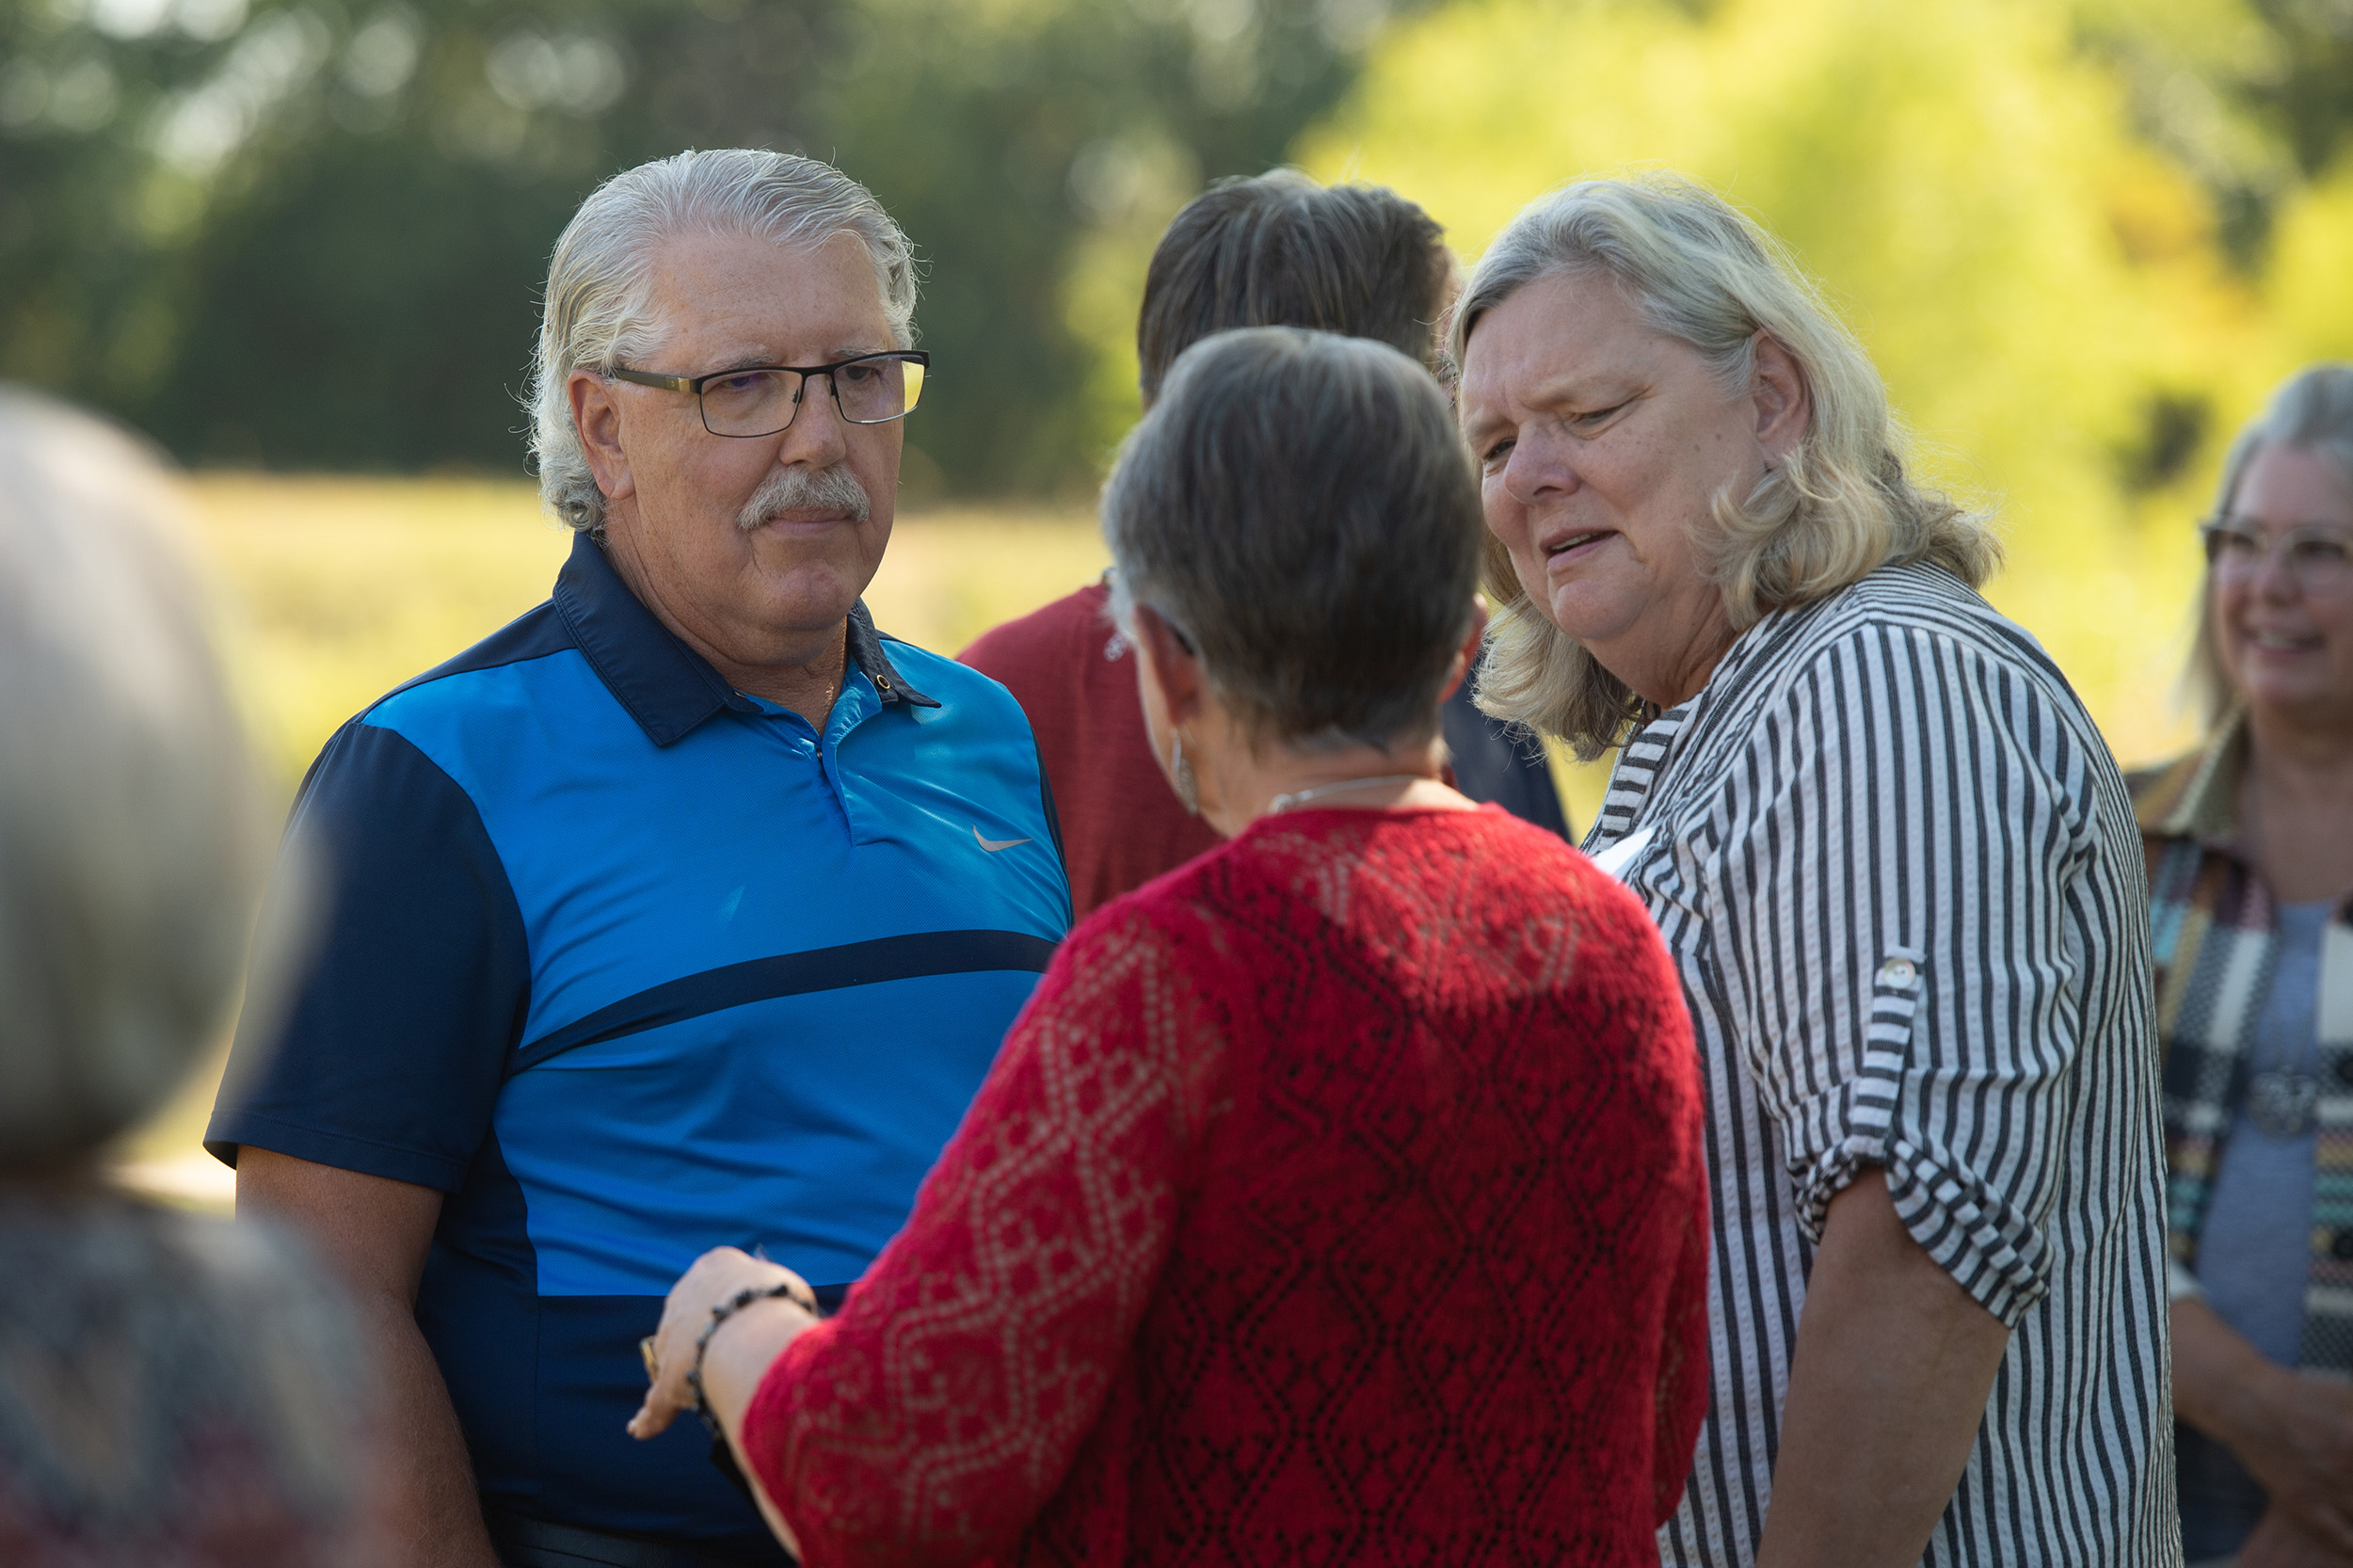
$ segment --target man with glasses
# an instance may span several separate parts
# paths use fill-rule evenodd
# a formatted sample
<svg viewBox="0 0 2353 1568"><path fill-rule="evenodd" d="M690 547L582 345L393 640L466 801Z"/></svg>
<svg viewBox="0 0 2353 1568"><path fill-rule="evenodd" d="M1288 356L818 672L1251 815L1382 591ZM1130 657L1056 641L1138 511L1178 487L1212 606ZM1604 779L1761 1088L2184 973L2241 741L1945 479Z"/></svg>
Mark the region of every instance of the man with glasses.
<svg viewBox="0 0 2353 1568"><path fill-rule="evenodd" d="M646 1383L638 1348L677 1273L712 1245L760 1248L837 1299L892 1234L1070 919L1055 819L1028 723L1002 687L947 660L878 635L860 600L890 535L903 427L921 391L928 357L910 348L915 283L905 238L865 188L810 159L745 151L686 153L621 174L587 199L554 250L533 386L542 495L578 535L550 602L351 720L314 764L295 812L293 865L327 872L316 964L280 1006L250 1009L207 1144L239 1167L239 1205L303 1229L355 1286L397 1415L389 1437L404 1529L421 1562L529 1568L782 1562L757 1512L686 1425L646 1446L623 1430Z"/></svg>

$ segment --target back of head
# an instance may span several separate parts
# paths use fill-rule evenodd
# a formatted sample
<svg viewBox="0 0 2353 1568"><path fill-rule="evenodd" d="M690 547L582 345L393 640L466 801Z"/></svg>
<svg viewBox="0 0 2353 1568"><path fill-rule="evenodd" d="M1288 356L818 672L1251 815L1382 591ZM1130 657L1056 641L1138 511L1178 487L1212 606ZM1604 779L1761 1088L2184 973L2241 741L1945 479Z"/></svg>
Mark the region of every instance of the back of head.
<svg viewBox="0 0 2353 1568"><path fill-rule="evenodd" d="M1257 740L1304 748L1348 744L1419 744L1434 731L1442 684L1469 621L1483 527L1477 487L1442 389L1416 361L1385 344L1296 328L1258 328L1214 335L1181 355L1153 408L1130 435L1103 493L1103 526L1116 568L1114 610L1125 619L1138 602L1152 607L1192 643L1223 702Z"/></svg>
<svg viewBox="0 0 2353 1568"><path fill-rule="evenodd" d="M1257 177L1222 182L1183 208L1165 232L1148 267L1138 328L1140 380L1145 402L1154 400L1170 367L1186 349L1211 334L1243 327L1278 326L1305 328L1386 343L1428 365L1449 271L1440 228L1421 208L1385 188L1354 184L1324 186L1294 169L1278 169Z"/></svg>
<svg viewBox="0 0 2353 1568"><path fill-rule="evenodd" d="M2270 447L2290 447L2313 453L2327 460L2353 494L2353 362L2327 361L2308 366L2277 388L2263 410L2240 430L2226 454L2214 508L2216 516L2231 513L2249 467L2260 452ZM2220 654L2212 628L2210 581L2201 594L2199 624L2185 683L2210 726L2219 725L2236 706L2237 695Z"/></svg>
<svg viewBox="0 0 2353 1568"><path fill-rule="evenodd" d="M122 434L37 395L0 387L0 1171L23 1174L71 1165L159 1104L223 1021L240 973L268 842L244 744L191 581L168 536L182 504L153 457Z"/></svg>
<svg viewBox="0 0 2353 1568"><path fill-rule="evenodd" d="M659 328L650 312L651 269L655 254L667 240L691 232L746 235L801 248L816 248L837 233L855 233L872 259L882 306L899 347L912 346L917 284L912 246L895 222L865 186L824 163L798 155L758 150L687 151L617 174L589 194L559 237L552 258L529 393L542 499L551 511L577 530L594 532L603 525L604 504L573 424L567 384L574 368L610 369L643 354Z"/></svg>

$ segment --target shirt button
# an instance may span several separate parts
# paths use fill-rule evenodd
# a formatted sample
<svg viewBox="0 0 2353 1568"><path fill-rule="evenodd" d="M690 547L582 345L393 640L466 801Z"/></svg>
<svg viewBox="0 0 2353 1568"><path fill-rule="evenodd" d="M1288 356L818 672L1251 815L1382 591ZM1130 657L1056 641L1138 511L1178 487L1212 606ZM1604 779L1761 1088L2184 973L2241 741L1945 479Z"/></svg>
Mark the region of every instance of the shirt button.
<svg viewBox="0 0 2353 1568"><path fill-rule="evenodd" d="M1895 986L1908 986L1917 975L1917 968L1913 961L1898 957L1886 960L1878 969L1876 978L1879 984Z"/></svg>
<svg viewBox="0 0 2353 1568"><path fill-rule="evenodd" d="M2353 1261L2353 1229L2345 1229L2335 1232L2329 1252L2335 1259L2343 1261Z"/></svg>

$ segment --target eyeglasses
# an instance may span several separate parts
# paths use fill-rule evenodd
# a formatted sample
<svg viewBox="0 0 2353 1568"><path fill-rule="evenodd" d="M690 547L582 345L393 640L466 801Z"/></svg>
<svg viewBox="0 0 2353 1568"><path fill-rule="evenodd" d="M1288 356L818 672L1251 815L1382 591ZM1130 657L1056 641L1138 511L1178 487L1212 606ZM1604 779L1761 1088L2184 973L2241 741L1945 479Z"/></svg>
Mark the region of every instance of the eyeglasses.
<svg viewBox="0 0 2353 1568"><path fill-rule="evenodd" d="M706 429L715 436L748 439L778 434L792 424L810 377L824 376L842 419L854 424L880 424L900 419L918 406L930 359L924 351L896 351L857 357L814 367L750 366L691 378L663 376L615 367L607 373L622 381L696 395Z"/></svg>
<svg viewBox="0 0 2353 1568"><path fill-rule="evenodd" d="M2225 515L2201 521L2200 531L2209 567L2217 578L2251 579L2279 552L2290 576L2303 592L2321 595L2342 592L2353 585L2353 531L2328 524L2313 523L2266 527L2260 520Z"/></svg>

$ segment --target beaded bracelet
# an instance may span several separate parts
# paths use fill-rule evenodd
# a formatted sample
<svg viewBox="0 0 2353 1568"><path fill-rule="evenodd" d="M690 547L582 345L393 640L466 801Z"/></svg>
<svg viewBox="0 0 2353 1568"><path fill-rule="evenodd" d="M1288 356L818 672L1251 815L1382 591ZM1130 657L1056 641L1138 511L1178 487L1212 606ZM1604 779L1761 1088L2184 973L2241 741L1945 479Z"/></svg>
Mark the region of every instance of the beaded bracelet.
<svg viewBox="0 0 2353 1568"><path fill-rule="evenodd" d="M808 1288L798 1280L789 1278L769 1288L746 1287L728 1299L710 1307L711 1320L696 1337L694 1364L685 1380L694 1397L694 1409L715 1437L722 1434L722 1429L708 1407L701 1376L708 1344L721 1324L756 1301L784 1297L814 1318L819 1313L817 1303Z"/></svg>

